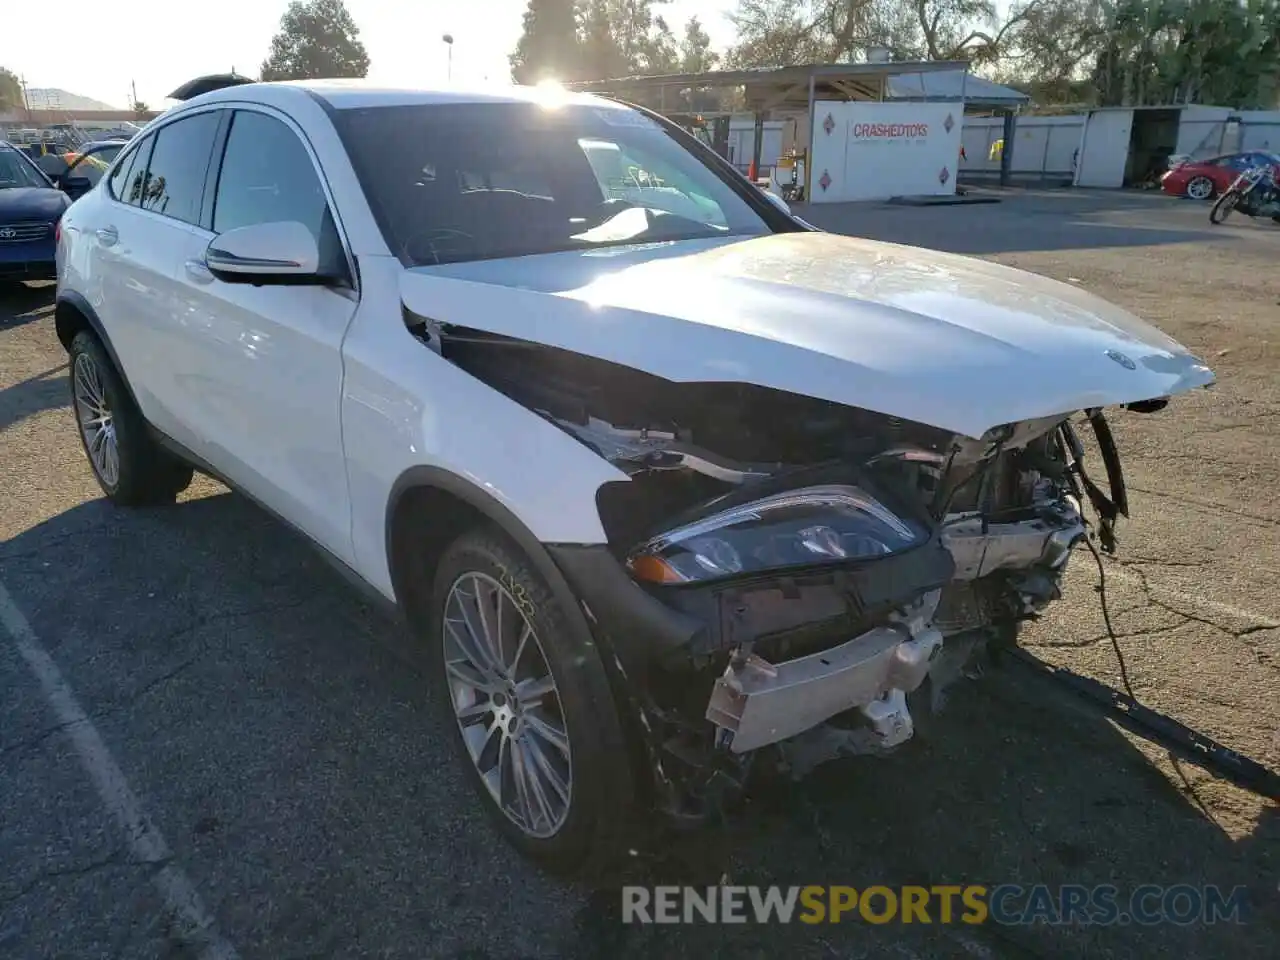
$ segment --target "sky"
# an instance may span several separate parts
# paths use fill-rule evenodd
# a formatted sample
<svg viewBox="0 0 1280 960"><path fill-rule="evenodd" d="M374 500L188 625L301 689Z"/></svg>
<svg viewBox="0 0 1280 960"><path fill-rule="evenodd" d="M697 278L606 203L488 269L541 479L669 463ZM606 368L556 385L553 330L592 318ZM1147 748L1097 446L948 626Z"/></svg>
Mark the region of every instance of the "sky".
<svg viewBox="0 0 1280 960"><path fill-rule="evenodd" d="M23 77L29 86L58 88L126 109L131 101L131 84L136 84L137 98L157 110L166 106L166 94L191 77L230 70L256 76L289 0L222 0L214 4L183 4L168 0L118 0L110 5L76 4L73 17L50 16L49 8L39 3L6 3L0 29L0 64ZM411 4L377 0L345 0L371 59L370 80L391 85L427 85L447 81L447 49L441 38L445 32L453 35L453 79L461 81L508 80L507 56L517 41L527 0L424 0ZM724 15L736 7L734 0L672 0L660 10L678 37L689 16L698 15L717 49L727 48L735 33Z"/></svg>

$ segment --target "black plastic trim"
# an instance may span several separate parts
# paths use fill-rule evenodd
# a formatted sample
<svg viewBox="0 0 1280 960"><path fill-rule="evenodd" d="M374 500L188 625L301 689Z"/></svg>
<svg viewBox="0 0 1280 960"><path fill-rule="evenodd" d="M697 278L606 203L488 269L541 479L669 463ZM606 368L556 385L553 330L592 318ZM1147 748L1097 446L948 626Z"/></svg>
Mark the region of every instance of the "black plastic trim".
<svg viewBox="0 0 1280 960"><path fill-rule="evenodd" d="M663 604L635 583L606 545L547 544L546 549L592 616L609 638L628 675L641 678L653 661L670 662L674 656L689 656L699 647L698 640L705 632L705 622Z"/></svg>
<svg viewBox="0 0 1280 960"><path fill-rule="evenodd" d="M748 578L730 578L703 585L676 585L662 588L673 607L708 626L691 653L698 655L718 654L743 643L765 641L817 631L816 643L833 630L845 639L871 628L890 614L931 591L945 587L955 576L954 560L937 535L922 545L896 554L867 560L761 572ZM786 613L756 614L748 601L752 595L761 593L780 594L799 608Z"/></svg>
<svg viewBox="0 0 1280 960"><path fill-rule="evenodd" d="M221 109L218 126L215 131L210 158L206 170L203 191L199 227L213 233L213 219L217 188L225 153L226 145L235 111L231 109Z"/></svg>
<svg viewBox="0 0 1280 960"><path fill-rule="evenodd" d="M592 635L579 601L562 572L543 543L510 510L470 481L442 469L429 466L414 466L402 473L393 486L388 501L385 524L386 555L389 562L393 560L394 522L398 506L405 495L415 488L430 488L445 491L464 501L496 525L519 546L546 582L565 614L576 620L586 636ZM391 572L398 603L403 609L405 604L394 568Z"/></svg>
<svg viewBox="0 0 1280 960"><path fill-rule="evenodd" d="M104 325L93 308L84 296L73 290L61 290L56 294L55 309L55 326L57 315L65 304L82 315L105 349L131 399L137 407L137 399L124 368ZM70 342L62 344L69 350Z"/></svg>
<svg viewBox="0 0 1280 960"><path fill-rule="evenodd" d="M1127 518L1129 514L1127 491L1119 450L1109 425L1101 411L1095 410L1088 413L1088 417L1094 433L1107 475L1111 496L1111 501L1119 514Z"/></svg>

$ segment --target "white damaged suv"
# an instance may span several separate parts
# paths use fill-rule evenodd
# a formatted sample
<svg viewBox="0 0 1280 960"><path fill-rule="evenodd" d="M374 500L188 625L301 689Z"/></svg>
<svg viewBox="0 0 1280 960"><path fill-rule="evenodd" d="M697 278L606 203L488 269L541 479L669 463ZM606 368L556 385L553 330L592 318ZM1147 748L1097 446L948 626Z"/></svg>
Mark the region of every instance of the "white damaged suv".
<svg viewBox="0 0 1280 960"><path fill-rule="evenodd" d="M940 689L970 655L1057 599L1061 574L1092 510L1103 547L1127 509L1121 465L1102 408L1156 412L1174 395L1213 383L1209 368L1159 331L1081 289L983 261L818 232L762 193L691 135L658 116L602 99L519 87L499 92L384 90L360 82L252 83L203 81L174 94L185 101L136 136L100 183L60 221L56 331L69 352L74 409L89 463L108 498L128 507L173 501L197 469L219 478L282 518L406 619L433 657L443 735L455 740L481 799L516 845L542 862L571 870L610 855L635 814L656 810L695 822L741 791L754 764L802 769L830 755L891 749L913 734L907 693ZM1091 424L1100 467L1090 477L1074 425Z"/></svg>

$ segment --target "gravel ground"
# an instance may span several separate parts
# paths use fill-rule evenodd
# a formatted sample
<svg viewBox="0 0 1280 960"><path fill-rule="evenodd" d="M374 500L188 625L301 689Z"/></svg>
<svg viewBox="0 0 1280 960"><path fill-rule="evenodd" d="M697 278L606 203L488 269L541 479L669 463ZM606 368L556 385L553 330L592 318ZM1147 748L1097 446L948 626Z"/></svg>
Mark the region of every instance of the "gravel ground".
<svg viewBox="0 0 1280 960"><path fill-rule="evenodd" d="M240 957L570 958L709 957L1272 957L1279 928L1280 815L1271 804L1118 729L1071 695L1012 666L955 689L946 714L894 757L833 763L785 795L760 796L732 826L691 836L636 869L645 882L900 884L1186 884L1248 887L1246 924L1206 926L891 925L634 927L617 923L619 894L550 881L518 861L478 815L433 717L411 642L365 607L291 533L215 483L200 479L175 508L123 514L101 501L75 437L47 286L0 302L0 581L92 723L54 711L17 638L0 629L0 958L188 957L180 926L161 898L168 870L181 871ZM1113 618L1140 698L1275 769L1280 767L1280 486L1279 417L1280 229L1247 222L1211 229L1204 207L1150 195L1019 191L998 204L939 208L876 206L815 208L804 215L831 229L978 255L1080 284L1144 315L1209 359L1221 383L1151 416L1121 415L1115 424L1131 482L1133 512L1106 576ZM1036 655L1114 685L1119 676L1097 605L1096 571L1085 554L1074 562L1066 598L1026 638ZM81 762L87 728L95 731L167 849L143 858Z"/></svg>

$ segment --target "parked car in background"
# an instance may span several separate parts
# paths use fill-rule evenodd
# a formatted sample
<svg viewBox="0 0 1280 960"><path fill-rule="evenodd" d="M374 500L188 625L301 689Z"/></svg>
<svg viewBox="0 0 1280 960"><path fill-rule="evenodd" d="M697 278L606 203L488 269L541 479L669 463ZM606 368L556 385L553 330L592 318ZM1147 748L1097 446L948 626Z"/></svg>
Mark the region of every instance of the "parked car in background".
<svg viewBox="0 0 1280 960"><path fill-rule="evenodd" d="M1201 161L1171 159L1171 169L1164 174L1161 180L1161 188L1167 194L1199 200L1211 199L1228 189L1241 173L1258 166L1271 166L1280 177L1280 154L1264 151L1250 151L1224 155Z"/></svg>
<svg viewBox="0 0 1280 960"><path fill-rule="evenodd" d="M71 202L70 197L53 183L24 152L0 140L0 284L18 281L55 279L55 246L58 223Z"/></svg>
<svg viewBox="0 0 1280 960"><path fill-rule="evenodd" d="M92 141L81 145L76 150L63 155L67 166L57 176L56 180L74 199L96 186L118 154L128 143L123 140Z"/></svg>
<svg viewBox="0 0 1280 960"><path fill-rule="evenodd" d="M59 240L55 331L67 351L77 435L103 493L122 507L172 502L198 469L221 478L282 518L412 627L429 659L439 734L452 740L480 802L522 852L568 870L627 851L628 828L655 807L682 824L716 816L764 764L800 769L842 753L889 751L913 736L907 693L942 689L986 643L1014 644L1019 625L1059 598L1065 564L1088 530L1081 503L1092 504L1103 549L1127 504L1119 455L1101 408L1146 415L1215 378L1199 358L1140 319L1076 287L986 261L815 231L676 124L651 112L592 96L531 89L391 90L353 80L200 86L123 150L102 183L68 211ZM1097 455L1110 496L1084 472ZM1072 422L1091 425L1094 442L1086 449Z"/></svg>

